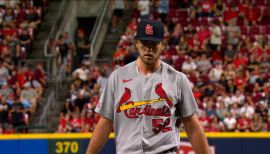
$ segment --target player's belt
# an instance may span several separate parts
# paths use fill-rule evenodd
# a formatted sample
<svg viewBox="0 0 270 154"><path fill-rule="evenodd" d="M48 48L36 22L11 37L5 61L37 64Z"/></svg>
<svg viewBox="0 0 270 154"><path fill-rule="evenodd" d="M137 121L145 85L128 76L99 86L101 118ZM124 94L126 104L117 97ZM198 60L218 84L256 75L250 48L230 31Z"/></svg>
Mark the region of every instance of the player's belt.
<svg viewBox="0 0 270 154"><path fill-rule="evenodd" d="M160 153L161 154L166 154L174 152L177 152L178 151L178 147L174 147L172 148L171 148Z"/></svg>

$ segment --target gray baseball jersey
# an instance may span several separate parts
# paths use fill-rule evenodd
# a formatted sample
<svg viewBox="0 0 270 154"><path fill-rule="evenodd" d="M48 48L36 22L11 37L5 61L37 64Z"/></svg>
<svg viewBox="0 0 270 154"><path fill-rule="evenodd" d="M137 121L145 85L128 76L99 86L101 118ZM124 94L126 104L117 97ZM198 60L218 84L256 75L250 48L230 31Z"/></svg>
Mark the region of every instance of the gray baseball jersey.
<svg viewBox="0 0 270 154"><path fill-rule="evenodd" d="M187 78L183 73L179 72L164 62L162 62L160 68L148 77L139 74L135 61L131 63L112 72L101 96L95 111L105 117L113 121L115 136L116 148L118 154L155 154L167 150L180 144L179 127L176 123L179 116L182 117L187 117L197 112L198 108L191 90L190 84Z"/></svg>

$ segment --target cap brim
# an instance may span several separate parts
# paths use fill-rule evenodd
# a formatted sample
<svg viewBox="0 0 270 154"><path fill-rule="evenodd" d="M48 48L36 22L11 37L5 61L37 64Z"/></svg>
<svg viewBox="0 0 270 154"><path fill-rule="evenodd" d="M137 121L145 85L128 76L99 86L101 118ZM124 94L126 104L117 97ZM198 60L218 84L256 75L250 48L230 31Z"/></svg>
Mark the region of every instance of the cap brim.
<svg viewBox="0 0 270 154"><path fill-rule="evenodd" d="M136 40L147 41L160 42L161 42L165 39L154 38L148 37L135 37Z"/></svg>

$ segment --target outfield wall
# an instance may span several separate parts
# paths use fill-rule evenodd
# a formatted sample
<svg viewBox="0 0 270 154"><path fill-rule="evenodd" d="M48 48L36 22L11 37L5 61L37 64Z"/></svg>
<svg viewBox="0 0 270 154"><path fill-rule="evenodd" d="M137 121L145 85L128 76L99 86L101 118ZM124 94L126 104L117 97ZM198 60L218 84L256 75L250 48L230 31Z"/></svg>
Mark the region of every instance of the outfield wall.
<svg viewBox="0 0 270 154"><path fill-rule="evenodd" d="M84 154L88 144L89 140L93 134L89 133L86 133L84 134L27 134L5 135L0 135L0 153L7 154ZM212 150L214 154L270 154L270 133L206 133L207 137ZM179 154L194 154L190 145L187 141L186 134L181 133L181 137L182 145ZM105 146L100 154L114 154L115 152L114 134L110 134L110 138Z"/></svg>

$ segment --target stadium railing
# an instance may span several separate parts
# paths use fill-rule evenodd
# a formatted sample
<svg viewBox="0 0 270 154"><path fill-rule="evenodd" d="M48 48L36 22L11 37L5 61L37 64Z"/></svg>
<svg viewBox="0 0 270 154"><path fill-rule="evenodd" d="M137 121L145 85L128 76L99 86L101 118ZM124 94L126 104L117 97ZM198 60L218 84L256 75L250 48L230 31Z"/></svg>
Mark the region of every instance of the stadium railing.
<svg viewBox="0 0 270 154"><path fill-rule="evenodd" d="M113 1L103 1L103 8L101 8L94 26L89 38L90 44L89 55L86 55L85 58L89 58L90 60L95 61L102 44L103 41L107 31L106 31L108 26L109 26L110 21L114 6L112 2Z"/></svg>
<svg viewBox="0 0 270 154"><path fill-rule="evenodd" d="M44 56L47 57L51 57L55 56L55 53L53 51L53 43L57 35L57 33L59 29L62 22L63 18L64 17L67 10L68 9L66 9L69 3L69 1L63 0L61 3L59 10L57 14L56 19L51 29L47 39L46 40L44 46Z"/></svg>

